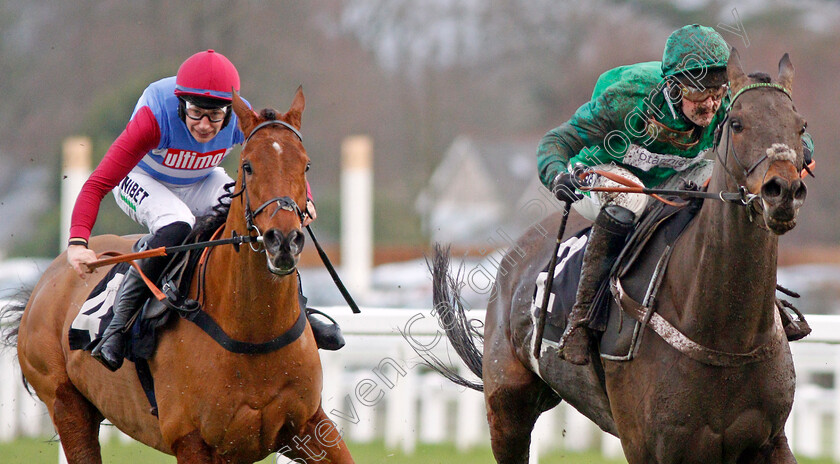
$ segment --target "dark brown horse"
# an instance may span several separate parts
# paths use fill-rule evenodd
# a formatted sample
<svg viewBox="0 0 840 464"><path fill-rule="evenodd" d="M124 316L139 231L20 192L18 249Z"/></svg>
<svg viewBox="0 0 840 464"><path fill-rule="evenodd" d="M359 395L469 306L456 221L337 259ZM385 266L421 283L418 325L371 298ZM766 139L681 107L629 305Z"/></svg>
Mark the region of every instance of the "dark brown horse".
<svg viewBox="0 0 840 464"><path fill-rule="evenodd" d="M206 463L253 463L279 450L301 462L353 463L352 459L337 430L321 408L322 372L315 341L304 316L303 332L293 342L277 350L258 354L239 354L228 351L190 321L175 317L159 337L158 348L149 364L154 378L160 418L152 415L132 362L111 373L82 350L70 351L67 333L85 298L107 269L97 270L93 279L79 280L62 255L52 263L34 289L21 318L17 338L18 355L23 374L48 409L70 464L101 463L98 429L104 417L132 437L163 452L175 455L179 464ZM299 88L288 112L282 115L268 109L256 114L235 93L233 107L247 141L242 151L239 172L223 235L262 233L262 246L253 248L215 247L207 259L203 295L197 296L194 282L190 296L203 302L203 309L231 339L259 345L289 331L298 322L302 309L298 303L298 280L294 272L303 241L299 206L306 201L305 172L309 161L299 134L305 100ZM99 252L109 250L129 252L133 241L115 236L100 236L91 240L91 247Z"/></svg>
<svg viewBox="0 0 840 464"><path fill-rule="evenodd" d="M789 94L794 70L786 54L780 62L778 81L761 83L744 74L734 49L728 69L734 100L715 150L718 158L708 189L712 192L736 192L743 187L752 201L745 205L706 200L698 214L674 245L669 265L655 301L655 315L645 329L634 360L621 362L599 358L594 346L590 366L575 366L559 359L555 350L544 348L538 360L533 355L535 318L531 308L537 274L543 269L553 250L553 237L545 237L545 230L556 230L560 215L549 218L540 228L533 228L517 241L518 255L507 255L497 279L496 293L486 312L483 359L467 329L463 305L458 305L457 284L447 273L448 255L438 252L434 278L436 286L435 306L447 321L447 335L471 370L482 378L494 455L499 463L527 463L531 431L539 414L566 400L606 431L620 437L628 463L766 464L796 462L785 437L784 426L792 406L795 375L790 351L774 306L778 236L793 228L807 191L799 176L803 165L801 136L805 122L795 109ZM666 337L678 339L672 344L665 342ZM665 328L663 337L653 331Z"/></svg>

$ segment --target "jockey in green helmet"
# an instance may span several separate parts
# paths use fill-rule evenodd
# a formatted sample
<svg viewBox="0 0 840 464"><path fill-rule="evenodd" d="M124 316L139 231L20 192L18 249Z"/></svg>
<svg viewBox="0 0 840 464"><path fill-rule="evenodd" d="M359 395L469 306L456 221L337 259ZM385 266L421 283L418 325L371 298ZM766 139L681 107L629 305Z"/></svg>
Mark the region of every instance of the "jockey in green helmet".
<svg viewBox="0 0 840 464"><path fill-rule="evenodd" d="M581 106L569 120L546 134L540 142L537 153L540 180L562 201L570 202L577 212L594 222L586 247L576 299L566 330L560 342L560 356L570 362L583 365L588 362L590 338L587 328L589 310L598 289L648 202L646 195L579 191L572 173L578 169L593 168L614 173L645 187L676 188L687 179L701 185L709 178L713 164L705 155L713 146L715 130L725 118L729 103L728 79L726 69L730 47L713 28L692 24L674 31L667 39L661 62L647 62L615 68L603 73L596 82L592 98ZM617 187L617 183L600 176L593 176L591 187ZM812 149L811 137L805 134L803 138L807 160Z"/></svg>

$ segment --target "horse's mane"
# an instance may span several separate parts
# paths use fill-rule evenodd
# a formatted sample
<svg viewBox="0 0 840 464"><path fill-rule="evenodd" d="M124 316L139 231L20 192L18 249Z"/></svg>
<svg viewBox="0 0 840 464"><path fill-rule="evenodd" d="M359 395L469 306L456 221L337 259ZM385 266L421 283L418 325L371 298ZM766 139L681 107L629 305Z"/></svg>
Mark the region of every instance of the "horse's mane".
<svg viewBox="0 0 840 464"><path fill-rule="evenodd" d="M193 228L186 241L188 243L209 240L212 235L221 227L225 224L230 207L229 201L232 196L232 189L236 183L229 183L224 186L226 193L219 197L218 202L213 208L213 212L204 216L197 217Z"/></svg>
<svg viewBox="0 0 840 464"><path fill-rule="evenodd" d="M771 83L772 79L770 75L764 72L753 72L748 75L748 77L753 79L761 83Z"/></svg>
<svg viewBox="0 0 840 464"><path fill-rule="evenodd" d="M262 119L269 120L276 120L278 119L276 110L271 108L265 108L261 110L259 114Z"/></svg>

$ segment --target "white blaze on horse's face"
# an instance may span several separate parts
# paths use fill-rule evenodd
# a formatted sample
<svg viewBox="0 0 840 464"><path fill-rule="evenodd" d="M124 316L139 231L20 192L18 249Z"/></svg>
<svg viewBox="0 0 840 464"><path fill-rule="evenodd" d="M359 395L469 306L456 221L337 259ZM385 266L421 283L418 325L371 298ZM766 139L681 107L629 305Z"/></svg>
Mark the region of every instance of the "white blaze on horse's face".
<svg viewBox="0 0 840 464"><path fill-rule="evenodd" d="M781 143L773 143L770 148L766 149L767 158L770 162L777 161L788 161L795 164L797 159L797 152L791 148L787 144Z"/></svg>
<svg viewBox="0 0 840 464"><path fill-rule="evenodd" d="M272 147L276 150L278 154L282 154L283 152L282 148L279 143L275 142L273 142L272 145Z"/></svg>

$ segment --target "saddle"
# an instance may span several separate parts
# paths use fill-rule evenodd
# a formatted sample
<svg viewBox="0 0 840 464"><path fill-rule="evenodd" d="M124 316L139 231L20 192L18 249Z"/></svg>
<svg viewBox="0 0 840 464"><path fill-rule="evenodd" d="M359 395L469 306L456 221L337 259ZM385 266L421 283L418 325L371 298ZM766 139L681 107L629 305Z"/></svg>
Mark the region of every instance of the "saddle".
<svg viewBox="0 0 840 464"><path fill-rule="evenodd" d="M183 252L173 257L170 261L159 282L155 282L168 297L162 301L152 297L148 299L130 324L131 328L126 337L125 358L133 362L137 371L140 382L150 404L152 414L157 415L157 405L154 393L154 384L148 362L154 354L156 346L157 331L167 323L175 311L185 318L185 313L199 310L198 302L180 297L187 291L196 269L200 253ZM72 323L68 336L70 349L90 351L95 347L113 317L113 309L121 283L131 264L126 262L116 264L94 288L82 306L79 313ZM144 236L133 247L134 251L142 250L150 236ZM197 237L192 240L199 241L202 237Z"/></svg>
<svg viewBox="0 0 840 464"><path fill-rule="evenodd" d="M598 338L602 357L612 360L631 360L642 328L637 320L620 310L612 310L612 293L610 283L620 277L623 292L639 301L644 301L652 280L663 275L656 271L664 265L661 261L664 251L674 243L695 216L701 205L702 201L694 201L675 206L657 202L648 207L610 272L610 277L602 283L589 312L589 327ZM567 319L575 302L577 287L590 228L585 228L569 238L559 247L557 265L551 291L553 295L550 301L543 341L545 345L557 347L565 328ZM535 315L539 314L548 270L544 269L537 277L537 289L532 309Z"/></svg>

